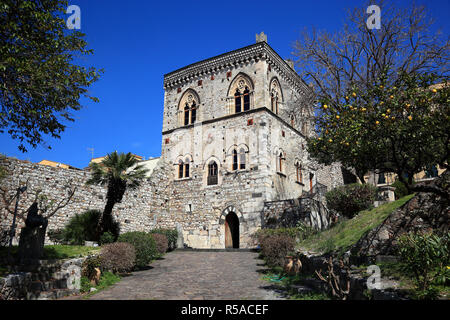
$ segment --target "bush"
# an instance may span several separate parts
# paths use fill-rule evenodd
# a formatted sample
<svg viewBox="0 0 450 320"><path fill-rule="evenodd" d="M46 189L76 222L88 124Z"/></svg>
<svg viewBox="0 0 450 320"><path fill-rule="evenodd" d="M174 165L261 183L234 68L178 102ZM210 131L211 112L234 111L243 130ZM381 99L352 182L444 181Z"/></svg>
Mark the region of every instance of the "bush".
<svg viewBox="0 0 450 320"><path fill-rule="evenodd" d="M294 251L295 244L295 240L293 237L282 234L276 234L274 235L265 235L260 237L261 252L268 266L273 267L284 267L285 257Z"/></svg>
<svg viewBox="0 0 450 320"><path fill-rule="evenodd" d="M168 249L168 240L166 236L163 234L155 233L153 234L152 235L153 239L155 240L157 249L160 256L164 255L164 253L166 253Z"/></svg>
<svg viewBox="0 0 450 320"><path fill-rule="evenodd" d="M104 232L100 237L99 242L101 245L113 243L115 239L114 235L110 232Z"/></svg>
<svg viewBox="0 0 450 320"><path fill-rule="evenodd" d="M141 268L146 267L152 260L156 259L159 255L156 245L156 243L151 234L148 233L135 231L136 232L128 232L120 235L117 241L120 242L124 242L132 244L135 248L136 252L136 261L135 263L136 267Z"/></svg>
<svg viewBox="0 0 450 320"><path fill-rule="evenodd" d="M70 219L68 223L65 227L63 231L63 237L66 242L73 245L84 245L84 241L97 241L96 236L96 228L101 212L97 210L89 210L81 214L77 214Z"/></svg>
<svg viewBox="0 0 450 320"><path fill-rule="evenodd" d="M377 190L373 185L367 184L359 184L355 183L355 184L346 185L338 187L326 193L325 195L328 208L337 212L344 216L351 218L360 211L368 209L372 207L375 200L376 200Z"/></svg>
<svg viewBox="0 0 450 320"><path fill-rule="evenodd" d="M409 273L414 275L417 288L419 292L419 297L426 298L435 298L436 294L435 290L430 289L431 284L437 280L441 283L445 283L448 279L447 266L449 262L449 258L450 232L441 237L431 232L425 233L415 233L411 232L400 237L398 247L399 254L404 265L404 270Z"/></svg>
<svg viewBox="0 0 450 320"><path fill-rule="evenodd" d="M391 185L391 186L395 188L394 193L395 195L395 199L399 199L409 194L410 194L404 183L398 180Z"/></svg>
<svg viewBox="0 0 450 320"><path fill-rule="evenodd" d="M47 232L47 234L49 238L53 243L58 244L64 244L66 243L63 229L52 229Z"/></svg>
<svg viewBox="0 0 450 320"><path fill-rule="evenodd" d="M74 245L84 245L84 241L95 241L100 242L97 233L97 228L98 222L102 215L102 212L98 210L88 210L81 214L77 214L71 218L66 226L62 232L63 234L63 238L65 242ZM113 221L114 230L119 232L119 224Z"/></svg>
<svg viewBox="0 0 450 320"><path fill-rule="evenodd" d="M114 273L127 272L131 271L135 265L136 255L136 251L133 245L129 243L115 242L117 243L113 243L102 245L100 257L101 259L102 269L105 270L110 271Z"/></svg>
<svg viewBox="0 0 450 320"><path fill-rule="evenodd" d="M313 228L301 222L298 222L297 227L285 228L269 228L259 229L256 233L256 237L259 243L262 237L270 235L285 235L290 237L296 240L302 240L307 238L316 232Z"/></svg>
<svg viewBox="0 0 450 320"><path fill-rule="evenodd" d="M166 236L168 241L168 249L170 250L174 250L177 246L178 233L177 230L173 229L164 229L160 228L158 229L154 229L150 231L150 233L155 234L162 234Z"/></svg>

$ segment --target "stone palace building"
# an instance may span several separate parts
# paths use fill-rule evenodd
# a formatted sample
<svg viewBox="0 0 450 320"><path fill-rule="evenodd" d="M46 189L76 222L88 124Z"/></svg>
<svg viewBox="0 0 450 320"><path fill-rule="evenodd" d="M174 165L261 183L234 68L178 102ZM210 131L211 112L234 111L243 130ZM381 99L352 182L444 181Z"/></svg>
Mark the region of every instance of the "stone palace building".
<svg viewBox="0 0 450 320"><path fill-rule="evenodd" d="M300 198L307 193L311 193L316 185L321 184L330 188L343 183L340 167L320 167L308 158L305 137L313 134L312 105L303 105L301 115L293 106L313 95L312 90L293 69L293 63L282 59L267 43L265 35L260 34L255 44L189 65L164 76L164 107L161 160L172 168L170 176L171 196L167 209L175 216L183 217L181 221L205 221L195 228L183 228L185 241L189 246L213 248L234 247L247 247L251 242L250 236L263 224L262 213L266 202Z"/></svg>

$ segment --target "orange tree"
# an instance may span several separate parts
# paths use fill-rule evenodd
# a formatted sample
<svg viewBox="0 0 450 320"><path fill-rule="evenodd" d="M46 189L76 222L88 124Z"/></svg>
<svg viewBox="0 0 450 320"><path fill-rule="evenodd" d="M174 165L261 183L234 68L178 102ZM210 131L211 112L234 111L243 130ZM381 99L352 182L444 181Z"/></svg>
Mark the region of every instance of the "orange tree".
<svg viewBox="0 0 450 320"><path fill-rule="evenodd" d="M373 83L362 90L355 86L350 86L346 94L340 101L323 99L316 118L316 127L319 133L317 137L308 140L308 149L311 155L323 163L340 162L346 167L355 168L357 175L363 181L362 176L370 170L379 170L383 172L394 172L410 191L427 191L436 193L448 198L448 193L434 186L413 185L413 175L436 164L449 168L450 111L449 104L450 93L448 79L429 74L420 74L401 72L393 81L391 77L381 76Z"/></svg>

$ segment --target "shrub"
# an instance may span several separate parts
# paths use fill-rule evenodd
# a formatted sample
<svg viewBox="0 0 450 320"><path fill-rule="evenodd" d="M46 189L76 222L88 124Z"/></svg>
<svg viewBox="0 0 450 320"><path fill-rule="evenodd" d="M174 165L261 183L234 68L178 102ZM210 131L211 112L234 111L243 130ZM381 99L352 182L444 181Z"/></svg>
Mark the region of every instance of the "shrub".
<svg viewBox="0 0 450 320"><path fill-rule="evenodd" d="M113 243L115 239L114 235L110 232L104 232L100 237L99 241L101 245Z"/></svg>
<svg viewBox="0 0 450 320"><path fill-rule="evenodd" d="M117 243L106 244L102 246L100 255L102 267L103 271L104 270L110 271L114 273L125 272L131 271L135 265L136 255L136 251L133 245L129 243L115 242Z"/></svg>
<svg viewBox="0 0 450 320"><path fill-rule="evenodd" d="M290 237L296 240L302 240L307 238L316 232L314 229L307 225L302 222L298 222L296 227L286 228L269 228L259 229L256 233L256 237L259 243L261 238L270 235L285 235Z"/></svg>
<svg viewBox="0 0 450 320"><path fill-rule="evenodd" d="M148 233L135 231L136 232L128 232L120 235L117 242L124 242L132 244L135 248L136 252L136 261L135 263L136 267L141 268L146 267L150 262L158 257L158 252L156 247L156 243L151 234Z"/></svg>
<svg viewBox="0 0 450 320"><path fill-rule="evenodd" d="M166 253L168 249L168 240L166 236L163 234L155 233L153 234L152 235L153 239L155 240L157 249L160 256L164 255L165 251Z"/></svg>
<svg viewBox="0 0 450 320"><path fill-rule="evenodd" d="M64 230L62 229L52 229L47 232L47 234L49 238L53 243L59 244L63 244L67 241L65 241Z"/></svg>
<svg viewBox="0 0 450 320"><path fill-rule="evenodd" d="M160 228L158 229L154 229L150 231L150 233L155 234L162 234L166 236L168 241L168 246L169 250L174 250L177 246L178 233L177 230L173 229L164 229Z"/></svg>
<svg viewBox="0 0 450 320"><path fill-rule="evenodd" d="M295 245L295 240L293 237L281 234L275 235L267 235L260 237L261 252L267 264L271 267L284 267L285 256L293 252Z"/></svg>
<svg viewBox="0 0 450 320"><path fill-rule="evenodd" d="M98 222L102 215L102 212L98 210L88 210L81 214L77 214L70 219L68 223L65 227L63 231L63 235L64 241L70 244L75 245L83 245L85 241L99 241L97 233L97 228ZM115 231L119 232L119 224L113 221L113 227Z"/></svg>
<svg viewBox="0 0 450 320"><path fill-rule="evenodd" d="M89 210L81 214L77 214L70 219L68 223L65 227L63 231L63 236L64 240L70 244L75 245L83 245L85 241L97 241L96 236L96 228L101 212L97 210Z"/></svg>
<svg viewBox="0 0 450 320"><path fill-rule="evenodd" d="M396 200L397 199L399 199L409 194L410 194L404 183L398 180L391 185L391 186L395 188L394 192Z"/></svg>
<svg viewBox="0 0 450 320"><path fill-rule="evenodd" d="M417 288L419 292L419 297L428 298L435 298L436 294L436 290L431 290L430 286L434 281L439 280L444 283L449 279L441 279L448 276L447 267L450 257L449 253L450 237L450 232L441 237L431 232L425 233L415 233L411 232L400 237L398 246L398 250L406 272L414 275Z"/></svg>
<svg viewBox="0 0 450 320"><path fill-rule="evenodd" d="M351 218L360 211L368 209L372 207L377 195L376 187L369 184L359 184L355 183L355 184L346 185L338 187L326 193L326 200L328 208L337 212L344 216Z"/></svg>

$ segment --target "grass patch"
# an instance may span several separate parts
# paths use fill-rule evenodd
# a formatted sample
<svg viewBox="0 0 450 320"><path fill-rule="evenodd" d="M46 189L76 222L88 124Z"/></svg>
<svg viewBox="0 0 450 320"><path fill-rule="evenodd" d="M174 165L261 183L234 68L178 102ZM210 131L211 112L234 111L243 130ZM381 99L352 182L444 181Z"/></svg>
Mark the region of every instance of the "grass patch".
<svg viewBox="0 0 450 320"><path fill-rule="evenodd" d="M281 268L272 268L265 273L261 278L263 280L283 290L284 294L288 300L331 300L331 298L328 294L320 292L300 293L297 290L294 286L297 285L302 285L303 280L309 278L314 278L314 275L310 274L301 273L297 275L288 275L283 272Z"/></svg>
<svg viewBox="0 0 450 320"><path fill-rule="evenodd" d="M92 286L89 281L86 277L82 277L81 280L81 292L87 292L87 293L83 298L83 299L87 299L94 295L94 294L99 292L107 288L120 281L121 277L120 276L110 272L104 272L100 277L100 278L99 282L97 286ZM94 292L89 292L92 287L96 288L98 290Z"/></svg>
<svg viewBox="0 0 450 320"><path fill-rule="evenodd" d="M92 247L69 245L48 245L44 247L44 254L42 258L43 260L50 259L59 259L74 258L98 252L100 251L100 247ZM8 247L0 247L0 257L7 257L8 251ZM15 258L18 253L18 246L13 246L11 249L11 253Z"/></svg>
<svg viewBox="0 0 450 320"><path fill-rule="evenodd" d="M329 229L315 234L299 243L297 246L304 250L311 250L320 253L325 253L334 252L343 253L346 251L353 245L367 232L381 224L392 212L400 207L410 200L415 195L409 195L393 202L387 203L373 209L361 211L358 215L351 219L343 221Z"/></svg>

